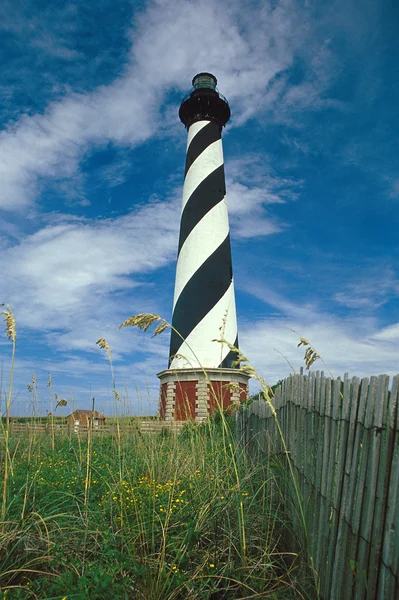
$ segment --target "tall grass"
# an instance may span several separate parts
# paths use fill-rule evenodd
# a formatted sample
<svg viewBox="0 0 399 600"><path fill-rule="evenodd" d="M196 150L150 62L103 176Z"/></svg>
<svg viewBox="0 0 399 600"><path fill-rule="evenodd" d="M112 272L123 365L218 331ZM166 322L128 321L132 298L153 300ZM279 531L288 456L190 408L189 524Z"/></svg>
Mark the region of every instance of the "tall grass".
<svg viewBox="0 0 399 600"><path fill-rule="evenodd" d="M2 530L0 536L0 591L7 592L7 598L26 600L33 598L90 600L108 598L157 600L273 598L278 599L312 598L313 590L311 578L296 554L284 545L285 531L289 525L282 517L285 500L280 483L282 475L279 464L271 458L253 462L236 442L233 419L219 410L203 425L188 423L178 435L165 430L161 435L143 434L136 430L126 435L118 427L116 436L96 436L90 427L87 435L54 435L8 436L9 424L6 420L2 468L3 474ZM113 387L116 392L111 352L104 339L101 347L105 348L110 359Z"/></svg>
<svg viewBox="0 0 399 600"><path fill-rule="evenodd" d="M115 437L93 437L90 495L84 494L87 477L85 452L80 453L78 437L56 437L55 453L48 437L36 438L37 449L29 449L29 439L11 440L12 451L16 450L15 470L0 549L0 589L12 588L10 598L52 597L85 598L108 598L111 593L118 598L174 599L193 598L307 598L295 557L281 544L285 526L280 517L282 502L275 465L271 461L255 464L243 455L233 441L231 423L227 439L220 418L213 418L204 426L189 425L178 435L122 435L119 443ZM120 466L119 444L124 460ZM25 510L22 519L20 509L24 502Z"/></svg>
<svg viewBox="0 0 399 600"><path fill-rule="evenodd" d="M4 454L5 452L3 475L3 488L1 512L2 532L6 512L8 485L8 480L10 472L12 473L12 463L9 446L10 440L10 412L12 393L14 368L15 362L16 340L16 325L14 315L9 305L1 304L0 306L4 306L5 310L1 311L0 314L4 315L4 319L6 326L6 336L12 343L12 350L10 374L9 384L6 402L6 419L4 435ZM1 421L2 427L4 427L2 419Z"/></svg>

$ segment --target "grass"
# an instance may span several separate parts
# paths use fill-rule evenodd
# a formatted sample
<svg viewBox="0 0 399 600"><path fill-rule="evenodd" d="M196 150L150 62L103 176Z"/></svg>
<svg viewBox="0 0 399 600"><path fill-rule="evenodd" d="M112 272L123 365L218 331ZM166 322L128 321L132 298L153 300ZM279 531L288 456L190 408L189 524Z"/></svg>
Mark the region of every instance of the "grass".
<svg viewBox="0 0 399 600"><path fill-rule="evenodd" d="M2 500L0 530L0 599L95 600L107 599L184 600L234 600L254 598L293 599L314 597L313 573L283 541L292 537L284 505L287 501L282 492L285 469L270 457L253 462L235 438L234 418L217 411L204 425L187 424L180 434L141 434L137 429L126 435L119 427L122 417L115 414L116 435L96 437L89 428L88 436L39 435L33 426L26 436L10 435L10 404L16 340L15 319L9 306L4 310L7 337L12 341L11 379L6 404L6 418L2 425L0 468ZM154 323L158 323L153 335L158 335L169 325L156 315L137 315L120 326L137 326L145 331ZM111 352L108 343L102 337L97 343L108 355L116 404L122 400L116 388ZM270 401L266 384L259 378L266 400ZM56 408L67 403L55 394ZM33 403L36 391L36 377L31 387ZM249 364L242 370L256 376ZM52 395L51 375L48 384ZM239 354L240 363L247 359Z"/></svg>
<svg viewBox="0 0 399 600"><path fill-rule="evenodd" d="M6 510L7 492L8 481L10 470L12 474L12 463L10 455L9 446L10 418L11 397L12 391L14 368L15 362L16 340L16 325L13 313L9 305L0 304L0 306L5 308L0 314L4 316L4 321L6 325L6 336L12 343L12 352L10 374L9 387L6 400L6 417L5 430L2 420L1 425L4 432L4 454L2 474L3 474L3 491L1 509L0 515L2 531L3 531Z"/></svg>
<svg viewBox="0 0 399 600"><path fill-rule="evenodd" d="M285 524L281 519L283 499L279 491L279 469L271 462L252 464L234 443L230 423L227 431L220 418L214 418L205 426L187 426L180 435L135 435L93 438L90 443L89 480L87 473L87 440L82 445L76 437L56 437L53 451L51 438L45 437L11 439L10 448L15 473L7 491L7 507L0 544L0 591L9 590L5 597L22 599L39 598L98 599L103 598L172 599L307 598L307 584L299 560L283 546Z"/></svg>

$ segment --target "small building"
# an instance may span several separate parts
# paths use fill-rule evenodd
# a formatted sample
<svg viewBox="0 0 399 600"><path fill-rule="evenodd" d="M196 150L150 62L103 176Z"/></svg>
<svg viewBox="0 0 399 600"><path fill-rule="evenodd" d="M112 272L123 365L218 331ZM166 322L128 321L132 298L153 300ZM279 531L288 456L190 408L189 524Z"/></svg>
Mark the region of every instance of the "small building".
<svg viewBox="0 0 399 600"><path fill-rule="evenodd" d="M72 427L76 430L80 427L85 428L89 427L91 420L94 429L98 429L105 424L105 418L102 414L97 411L87 410L76 410L65 418L68 426Z"/></svg>

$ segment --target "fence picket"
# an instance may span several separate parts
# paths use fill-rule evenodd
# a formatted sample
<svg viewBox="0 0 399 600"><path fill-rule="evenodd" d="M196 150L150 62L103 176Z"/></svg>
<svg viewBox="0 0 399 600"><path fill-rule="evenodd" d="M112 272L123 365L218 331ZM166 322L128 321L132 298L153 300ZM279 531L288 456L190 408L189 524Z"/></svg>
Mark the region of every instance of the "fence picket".
<svg viewBox="0 0 399 600"><path fill-rule="evenodd" d="M329 575L332 569L331 558L329 554L330 548L331 524L333 508L333 497L336 474L336 454L338 431L338 422L340 415L340 392L341 384L340 380L334 380L331 385L332 391L332 400L330 406L330 433L329 437L327 471L326 479L324 512L322 524L324 531L324 546L322 558L324 567L324 593L322 587L322 592L325 596L328 593Z"/></svg>
<svg viewBox="0 0 399 600"><path fill-rule="evenodd" d="M337 598L344 598L343 593L342 584L344 571L349 565L349 559L348 550L350 529L346 516L350 501L349 492L350 479L354 472L352 469L355 431L355 427L359 402L360 382L359 378L353 377L349 391L349 406L346 405L347 399L346 400L347 389L344 389L344 405L346 408L345 413L348 417L347 449L344 468L340 517L338 527L335 557L333 571L333 578L331 588L331 592Z"/></svg>
<svg viewBox="0 0 399 600"><path fill-rule="evenodd" d="M359 403L356 417L354 437L352 468L350 475L348 497L348 501L344 517L349 526L349 538L347 546L347 554L349 566L344 572L341 588L343 594L352 589L356 572L356 557L357 539L359 534L354 515L355 514L358 490L359 486L364 485L359 483L359 478L362 456L364 427L364 423L369 385L369 380L365 378L360 381L360 388Z"/></svg>
<svg viewBox="0 0 399 600"><path fill-rule="evenodd" d="M327 494L328 486L328 468L329 454L331 423L331 418L326 418L323 445L322 449L323 457L320 496L320 509L318 529L319 531L319 540L318 553L320 566L319 568L319 572L325 568L325 561L327 545L327 538L326 521L328 524L328 498ZM325 400L325 417L331 417L331 380L329 377L326 381Z"/></svg>
<svg viewBox="0 0 399 600"><path fill-rule="evenodd" d="M320 557L319 542L320 538L319 533L319 523L321 507L321 488L322 476L323 454L323 447L325 436L325 422L326 424L325 413L326 383L326 378L323 373L320 379L317 402L318 406L319 431L316 458L315 499L316 503L313 524L314 530L313 555L312 555L314 566L318 573L320 569Z"/></svg>
<svg viewBox="0 0 399 600"><path fill-rule="evenodd" d="M398 530L399 516L399 374L393 380L391 392L388 407L388 415L390 431L392 432L392 443L390 476L388 484L384 532L382 552L381 570L378 585L379 598L394 598L399 596L399 534Z"/></svg>
<svg viewBox="0 0 399 600"><path fill-rule="evenodd" d="M381 552L382 540L382 529L384 510L386 504L387 482L389 475L389 470L387 473L388 455L389 448L388 443L387 414L388 396L389 377L385 375L380 375L377 382L379 382L377 396L378 400L375 407L373 428L372 435L373 437L372 442L373 446L371 452L372 464L373 470L371 474L372 479L371 484L375 486L374 491L371 495L371 501L369 507L368 521L371 527L370 532L370 546L368 560L368 573L367 600L372 600L376 597L378 573L378 560Z"/></svg>
<svg viewBox="0 0 399 600"><path fill-rule="evenodd" d="M335 382L336 393L335 398L335 414L337 421L337 435L335 447L335 475L333 485L333 494L331 506L332 512L330 531L328 569L326 576L326 589L330 590L331 599L336 598L340 600L333 587L332 583L334 572L334 564L336 559L337 543L337 539L341 515L341 505L346 456L348 444L349 417L350 409L350 392L351 384L350 380L346 377L343 383L343 391L341 394L341 382Z"/></svg>
<svg viewBox="0 0 399 600"><path fill-rule="evenodd" d="M318 576L320 599L325 600L384 600L399 597L399 375L393 378L392 388L389 394L389 376L383 375L369 379L351 378L346 373L343 382L324 377L324 373L317 372L290 376L283 382L274 399L274 404L301 494L308 531L308 549L309 559ZM261 443L263 452L272 453L283 451L274 417L267 406L257 408L256 426L251 419L251 407L241 411L237 421L237 434L239 438L247 438L249 447L268 437L268 444ZM297 505L290 478L286 476L287 518L297 538L303 538Z"/></svg>
<svg viewBox="0 0 399 600"><path fill-rule="evenodd" d="M378 381L377 377L373 376L370 381L364 425L364 429L361 467L359 479L360 483L356 500L355 515L355 521L358 532L356 564L357 576L354 585L354 595L359 598L363 598L367 587L367 550L370 543L370 535L371 525L370 520L372 512L370 506L372 504L375 492L375 469L372 454L371 431L374 415L376 401Z"/></svg>
<svg viewBox="0 0 399 600"><path fill-rule="evenodd" d="M317 529L319 502L318 500L319 472L317 467L319 463L320 454L319 450L321 441L321 419L320 414L321 392L321 386L323 382L323 378L318 374L315 381L314 396L312 405L313 415L313 455L315 458L311 463L313 468L312 471L312 494L308 503L312 505L312 517L309 521L310 528L309 533L309 552L311 561L315 566L316 562Z"/></svg>

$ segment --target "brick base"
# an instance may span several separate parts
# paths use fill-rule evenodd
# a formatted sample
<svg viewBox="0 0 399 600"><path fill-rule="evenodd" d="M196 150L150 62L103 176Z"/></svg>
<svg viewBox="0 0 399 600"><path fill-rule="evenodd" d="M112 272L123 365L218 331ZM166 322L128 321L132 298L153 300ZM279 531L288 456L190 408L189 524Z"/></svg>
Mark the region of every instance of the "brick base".
<svg viewBox="0 0 399 600"><path fill-rule="evenodd" d="M247 396L249 376L235 369L208 369L205 374L202 370L192 369L164 370L157 375L161 382L160 401L160 420L177 421L194 420L198 422L204 421L212 411L220 409L226 410L230 406L246 400Z"/></svg>

